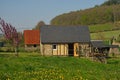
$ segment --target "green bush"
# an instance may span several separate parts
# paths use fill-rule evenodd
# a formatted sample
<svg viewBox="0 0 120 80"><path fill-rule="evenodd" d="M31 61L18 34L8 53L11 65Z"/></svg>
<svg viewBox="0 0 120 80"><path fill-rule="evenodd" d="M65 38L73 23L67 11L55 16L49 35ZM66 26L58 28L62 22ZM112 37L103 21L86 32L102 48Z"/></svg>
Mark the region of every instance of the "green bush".
<svg viewBox="0 0 120 80"><path fill-rule="evenodd" d="M14 48L12 47L1 47L0 50L2 52L14 52Z"/></svg>

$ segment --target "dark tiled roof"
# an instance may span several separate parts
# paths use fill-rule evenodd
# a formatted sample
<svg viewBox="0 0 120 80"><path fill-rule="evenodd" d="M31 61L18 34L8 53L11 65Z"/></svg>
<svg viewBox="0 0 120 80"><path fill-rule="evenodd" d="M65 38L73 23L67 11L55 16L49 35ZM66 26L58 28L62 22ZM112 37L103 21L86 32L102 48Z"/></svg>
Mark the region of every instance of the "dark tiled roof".
<svg viewBox="0 0 120 80"><path fill-rule="evenodd" d="M90 42L90 35L88 27L84 26L44 26L42 27L41 28L41 32L40 30L41 34L41 42L44 43L67 43L82 42Z"/></svg>
<svg viewBox="0 0 120 80"><path fill-rule="evenodd" d="M91 43L93 47L102 48L108 47L111 48L118 48L120 46L116 45L105 45L103 41L101 40L94 40L92 41L91 42Z"/></svg>
<svg viewBox="0 0 120 80"><path fill-rule="evenodd" d="M119 48L119 45L110 45L111 48Z"/></svg>
<svg viewBox="0 0 120 80"><path fill-rule="evenodd" d="M105 46L102 40L95 40L91 41L91 43L93 47L97 47L100 48L101 47L105 47Z"/></svg>

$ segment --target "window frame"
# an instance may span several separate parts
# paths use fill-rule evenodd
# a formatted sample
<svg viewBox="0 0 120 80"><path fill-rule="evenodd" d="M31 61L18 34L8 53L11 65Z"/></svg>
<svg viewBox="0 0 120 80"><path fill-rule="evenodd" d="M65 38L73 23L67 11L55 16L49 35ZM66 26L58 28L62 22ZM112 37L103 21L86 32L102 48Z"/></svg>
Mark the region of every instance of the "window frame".
<svg viewBox="0 0 120 80"><path fill-rule="evenodd" d="M52 47L53 50L57 50L57 44L53 44Z"/></svg>

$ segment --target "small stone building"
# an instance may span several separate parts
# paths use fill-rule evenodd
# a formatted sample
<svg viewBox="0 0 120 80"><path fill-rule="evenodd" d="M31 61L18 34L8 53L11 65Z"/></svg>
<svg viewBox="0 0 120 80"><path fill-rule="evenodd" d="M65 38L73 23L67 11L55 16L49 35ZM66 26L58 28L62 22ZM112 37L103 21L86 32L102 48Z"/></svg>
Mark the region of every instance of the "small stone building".
<svg viewBox="0 0 120 80"><path fill-rule="evenodd" d="M24 30L24 39L25 49L28 50L32 51L35 50L39 49L40 51L40 30Z"/></svg>
<svg viewBox="0 0 120 80"><path fill-rule="evenodd" d="M86 26L42 26L40 30L41 42L40 47L41 45L41 51L42 55L52 55L67 56L72 56L87 55L89 54L91 50L90 47L90 37L89 28Z"/></svg>
<svg viewBox="0 0 120 80"><path fill-rule="evenodd" d="M117 50L119 53L118 48L120 46L116 45L109 45L105 44L102 40L92 40L91 42L92 50L91 48L93 54L94 53L102 53L100 54L105 53L106 54L114 52L115 53L117 53ZM116 50L116 52L113 51Z"/></svg>

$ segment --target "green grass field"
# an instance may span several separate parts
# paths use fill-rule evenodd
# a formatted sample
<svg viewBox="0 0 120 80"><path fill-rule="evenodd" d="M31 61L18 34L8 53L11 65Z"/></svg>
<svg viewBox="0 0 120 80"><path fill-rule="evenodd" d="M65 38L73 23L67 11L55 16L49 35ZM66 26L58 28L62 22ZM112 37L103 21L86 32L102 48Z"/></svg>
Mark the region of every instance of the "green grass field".
<svg viewBox="0 0 120 80"><path fill-rule="evenodd" d="M102 34L102 36L104 39L105 40L110 40L113 36L116 37L120 35L120 30L115 30L117 31L109 31L96 33L91 33L91 39L98 39Z"/></svg>
<svg viewBox="0 0 120 80"><path fill-rule="evenodd" d="M101 24L91 25L90 24L89 29L91 33L91 39L100 39L100 36L102 40L110 40L113 36L116 37L120 35L120 27L116 27L116 24L112 23L104 23L106 24Z"/></svg>
<svg viewBox="0 0 120 80"><path fill-rule="evenodd" d="M102 24L90 25L89 28L90 32L94 32L105 31L109 31L113 29L114 29L114 24L112 23L104 23L106 24Z"/></svg>
<svg viewBox="0 0 120 80"><path fill-rule="evenodd" d="M19 57L14 56L14 54L13 53L9 54L4 53L0 53L0 80L120 80L120 58L112 58L108 59L108 64L104 64L96 62L91 61L87 59L75 57L64 57L50 56L46 57L44 56L40 56L40 54L36 53L20 53Z"/></svg>

